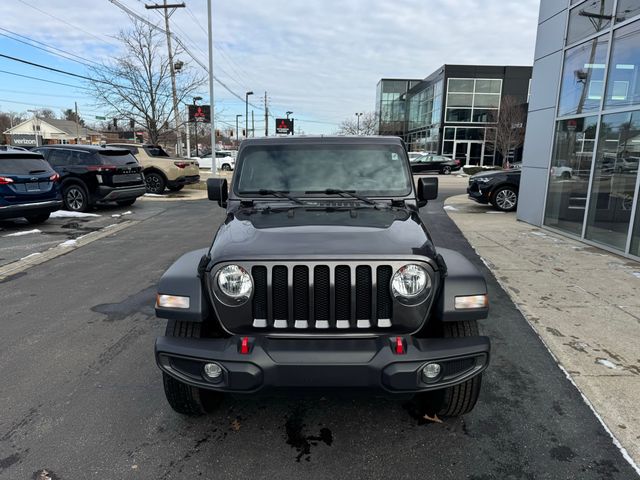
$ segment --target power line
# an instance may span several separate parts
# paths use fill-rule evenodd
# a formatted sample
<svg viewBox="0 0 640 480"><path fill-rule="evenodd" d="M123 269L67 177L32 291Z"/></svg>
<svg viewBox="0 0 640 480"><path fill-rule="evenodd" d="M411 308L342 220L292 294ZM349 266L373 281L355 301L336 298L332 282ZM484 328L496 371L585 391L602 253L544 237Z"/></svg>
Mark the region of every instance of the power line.
<svg viewBox="0 0 640 480"><path fill-rule="evenodd" d="M91 91L91 88L76 85L50 80L32 76L11 72L4 70L0 70L0 73L35 80L53 84L81 89Z"/></svg>

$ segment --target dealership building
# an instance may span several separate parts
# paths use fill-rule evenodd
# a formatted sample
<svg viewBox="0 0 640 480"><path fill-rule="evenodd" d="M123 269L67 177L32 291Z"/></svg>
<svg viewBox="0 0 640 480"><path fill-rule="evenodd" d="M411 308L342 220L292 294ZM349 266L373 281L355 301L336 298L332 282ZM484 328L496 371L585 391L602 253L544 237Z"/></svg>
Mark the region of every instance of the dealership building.
<svg viewBox="0 0 640 480"><path fill-rule="evenodd" d="M602 248L636 259L640 257L640 213L638 168L640 157L640 0L541 0L524 153L518 219L547 228Z"/></svg>
<svg viewBox="0 0 640 480"><path fill-rule="evenodd" d="M502 160L494 151L492 144L501 103L505 97L512 97L517 105L525 110L528 101L532 67L513 66L444 65L423 80L407 79L381 79L377 85L376 110L379 120L379 134L384 135L395 135L403 137L410 151L424 151L457 158L469 165L490 165L501 164ZM511 152L511 161L519 161L522 150Z"/></svg>

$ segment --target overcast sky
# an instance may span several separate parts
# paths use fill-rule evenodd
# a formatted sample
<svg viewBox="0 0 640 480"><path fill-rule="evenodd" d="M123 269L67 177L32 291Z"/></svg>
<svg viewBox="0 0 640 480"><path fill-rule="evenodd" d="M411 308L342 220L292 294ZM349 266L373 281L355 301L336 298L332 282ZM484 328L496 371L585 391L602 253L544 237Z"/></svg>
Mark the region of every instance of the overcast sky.
<svg viewBox="0 0 640 480"><path fill-rule="evenodd" d="M251 102L260 107L267 90L271 112L278 117L290 109L304 133L332 133L340 121L358 112L375 110L375 86L381 77L424 78L444 63L457 64L532 65L539 0L214 0L215 73L228 87L242 97L248 89L257 93ZM118 53L119 46L112 37L129 23L127 15L108 0L0 0L0 39L0 53L81 74L86 74L86 67L8 38L16 33L86 58L100 60ZM70 107L77 99L81 115L90 120L103 113L81 89L13 76L4 71L82 86L81 80L0 58L0 111L20 111L47 105L57 111ZM171 19L174 31L203 62L207 63L206 0L184 0L188 8L178 10ZM244 105L216 83L215 104L224 122L235 123L235 114L244 114ZM164 25L159 12L145 10L143 0L119 0L122 4L159 25ZM264 111L255 109L256 131L264 131ZM200 94L207 100L209 95L206 86ZM191 61L185 54L180 60Z"/></svg>

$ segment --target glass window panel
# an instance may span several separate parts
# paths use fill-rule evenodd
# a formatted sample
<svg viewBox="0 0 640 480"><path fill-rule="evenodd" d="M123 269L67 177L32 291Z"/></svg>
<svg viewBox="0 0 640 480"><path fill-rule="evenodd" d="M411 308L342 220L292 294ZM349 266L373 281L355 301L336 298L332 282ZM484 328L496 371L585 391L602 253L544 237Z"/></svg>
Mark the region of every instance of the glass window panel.
<svg viewBox="0 0 640 480"><path fill-rule="evenodd" d="M478 93L495 93L500 94L501 92L502 80L498 79L476 79L475 92Z"/></svg>
<svg viewBox="0 0 640 480"><path fill-rule="evenodd" d="M449 140L453 140L455 137L455 128L445 128L444 131L444 138Z"/></svg>
<svg viewBox="0 0 640 480"><path fill-rule="evenodd" d="M612 16L613 0L589 0L582 5L571 10L569 21L569 26L567 36L567 43L570 44L604 29L611 25Z"/></svg>
<svg viewBox="0 0 640 480"><path fill-rule="evenodd" d="M495 122L498 116L498 109L477 109L477 108L473 110L473 123L490 123Z"/></svg>
<svg viewBox="0 0 640 480"><path fill-rule="evenodd" d="M447 99L448 107L473 107L473 94L455 94L449 93Z"/></svg>
<svg viewBox="0 0 640 480"><path fill-rule="evenodd" d="M456 140L484 140L484 133L485 129L476 127L477 128L466 128L460 127L456 129Z"/></svg>
<svg viewBox="0 0 640 480"><path fill-rule="evenodd" d="M498 108L500 103L500 95L488 94L476 94L474 97L474 107L493 107Z"/></svg>
<svg viewBox="0 0 640 480"><path fill-rule="evenodd" d="M549 183L544 224L580 236L582 232L595 139L597 122L596 116L586 118L565 120L557 122L553 155L549 177Z"/></svg>
<svg viewBox="0 0 640 480"><path fill-rule="evenodd" d="M446 122L471 122L471 115L472 109L467 109L456 108L452 109L447 109Z"/></svg>
<svg viewBox="0 0 640 480"><path fill-rule="evenodd" d="M600 99L604 77L608 41L602 36L566 51L565 56L559 106L559 115L561 116L598 110L600 105Z"/></svg>
<svg viewBox="0 0 640 480"><path fill-rule="evenodd" d="M442 154L445 155L451 155L453 154L454 146L454 142L452 141L447 141L443 142L443 147Z"/></svg>
<svg viewBox="0 0 640 480"><path fill-rule="evenodd" d="M448 89L448 93L452 92L457 93L473 93L474 89L474 79L449 79Z"/></svg>
<svg viewBox="0 0 640 480"><path fill-rule="evenodd" d="M605 104L605 108L633 105L640 104L640 21L623 27L615 31L611 55Z"/></svg>
<svg viewBox="0 0 640 480"><path fill-rule="evenodd" d="M640 146L636 142L640 137L640 111L608 115L603 117L599 137L587 225L586 238L620 250L625 250L639 164L635 160L640 152Z"/></svg>
<svg viewBox="0 0 640 480"><path fill-rule="evenodd" d="M616 19L617 22L621 22L640 14L640 0L618 0Z"/></svg>

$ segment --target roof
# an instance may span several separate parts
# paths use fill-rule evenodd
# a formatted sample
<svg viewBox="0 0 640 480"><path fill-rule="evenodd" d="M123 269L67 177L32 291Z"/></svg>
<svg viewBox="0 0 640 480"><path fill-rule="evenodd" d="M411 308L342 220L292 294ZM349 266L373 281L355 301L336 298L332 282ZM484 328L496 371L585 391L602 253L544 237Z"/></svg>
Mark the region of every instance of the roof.
<svg viewBox="0 0 640 480"><path fill-rule="evenodd" d="M359 145L374 144L387 144L402 145L402 138L395 136L339 136L333 135L329 136L317 135L299 135L295 136L278 136L246 139L241 142L241 147L253 145L269 145L280 144L284 145L309 143L307 144L355 144Z"/></svg>
<svg viewBox="0 0 640 480"><path fill-rule="evenodd" d="M91 153L98 153L103 152L107 150L112 151L116 150L120 150L124 152L129 153L129 151L123 148L111 147L106 148L102 146L94 145L86 145L64 144L53 144L51 145L44 145L36 148L57 149L74 150L83 151Z"/></svg>
<svg viewBox="0 0 640 480"><path fill-rule="evenodd" d="M21 150L13 149L0 149L0 160L4 157L17 158L32 158L43 159L42 155L38 153Z"/></svg>
<svg viewBox="0 0 640 480"><path fill-rule="evenodd" d="M41 121L47 123L73 137L77 136L78 125L75 121L68 120L52 119L48 118L46 119L38 119ZM79 131L81 136L85 137L89 135L99 135L99 133L89 129L79 124Z"/></svg>

